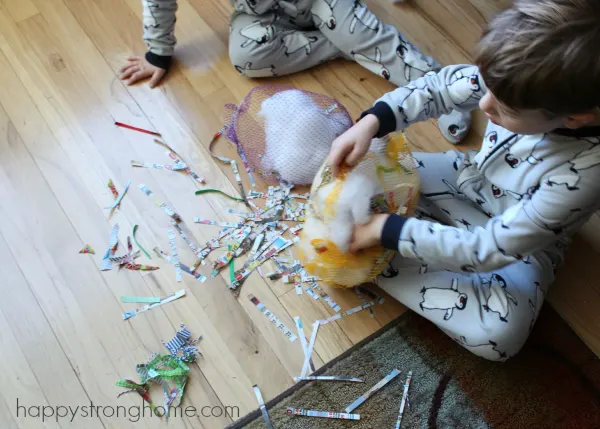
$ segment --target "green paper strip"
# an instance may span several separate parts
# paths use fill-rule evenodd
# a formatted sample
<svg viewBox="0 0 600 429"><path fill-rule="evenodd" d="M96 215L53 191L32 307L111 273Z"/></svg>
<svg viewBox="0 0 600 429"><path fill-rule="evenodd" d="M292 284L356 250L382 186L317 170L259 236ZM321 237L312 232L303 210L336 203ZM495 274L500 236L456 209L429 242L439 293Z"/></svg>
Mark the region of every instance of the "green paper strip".
<svg viewBox="0 0 600 429"><path fill-rule="evenodd" d="M135 235L138 227L138 225L134 225L132 234L133 238L134 241L139 249L150 259L152 259L150 254L141 246L137 240Z"/></svg>
<svg viewBox="0 0 600 429"><path fill-rule="evenodd" d="M195 195L200 195L210 193L218 193L223 195L231 199L237 201L244 202L246 201L242 198L238 198L230 195L222 191L215 189L202 189L204 190L199 190L195 192Z"/></svg>
<svg viewBox="0 0 600 429"><path fill-rule="evenodd" d="M232 284L235 280L235 273L234 262L234 258L232 258L229 263L230 280ZM231 251L232 249L232 245L228 245L228 250Z"/></svg>
<svg viewBox="0 0 600 429"><path fill-rule="evenodd" d="M121 302L126 303L157 303L161 301L161 297L147 297L127 296L122 296L121 298Z"/></svg>

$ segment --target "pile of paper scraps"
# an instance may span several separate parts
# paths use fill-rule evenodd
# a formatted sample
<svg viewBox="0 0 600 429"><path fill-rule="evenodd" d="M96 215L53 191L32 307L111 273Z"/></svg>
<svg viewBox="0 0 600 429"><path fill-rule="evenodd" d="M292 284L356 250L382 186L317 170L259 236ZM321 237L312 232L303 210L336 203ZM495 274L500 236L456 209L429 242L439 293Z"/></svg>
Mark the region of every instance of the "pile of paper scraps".
<svg viewBox="0 0 600 429"><path fill-rule="evenodd" d="M140 256L140 251L133 252L133 247L129 235L127 238L127 244L128 252L121 256L115 256L118 246L118 239L119 225L118 223L113 226L109 240L109 246L105 254L102 262L100 268L103 271L111 270L113 267L113 263L117 263L120 270L123 266L124 267L130 270L151 271L159 269L159 267L136 263L134 260Z"/></svg>
<svg viewBox="0 0 600 429"><path fill-rule="evenodd" d="M158 417L164 416L168 420L170 407L175 407L180 405L183 398L185 386L188 378L189 368L188 364L195 362L201 353L195 344L203 337L192 339L190 332L182 322L180 329L172 340L164 344L170 354L166 355L156 354L152 356L147 363L136 365L136 371L140 378L139 383L127 378L118 381L115 385L128 389L117 396L136 391ZM156 407L150 396L150 388L153 383L161 386L164 394L164 405Z"/></svg>
<svg viewBox="0 0 600 429"><path fill-rule="evenodd" d="M215 154L212 150L213 144L226 128L215 134L209 146L212 157L231 166L241 197L232 196L218 189L203 189L196 191L196 195L215 193L245 204L248 210L227 209L227 213L240 217L239 221L227 222L196 217L194 223L221 227L216 236L202 246L198 245L184 229L185 225L180 215L163 202L145 185L139 185L140 190L147 195L169 216L172 228L168 232L170 254L155 246L153 250L158 256L174 266L176 282L182 282L182 272L204 283L208 278L199 272L200 266L207 266L207 257L218 249L226 249L225 253L215 258L211 265L211 278L217 277L224 268L230 269L228 286L237 297L242 285L255 270L262 276L272 281L281 280L287 284L293 284L297 295L305 292L316 301L321 298L336 312L330 318L313 322L311 336L307 342L300 317L294 317L297 335L254 295L247 297L266 318L292 342L299 338L304 357L301 373L294 381L363 382L356 378L341 376L309 376L315 370L311 357L313 352L319 327L367 309L372 316L374 303L383 303L384 299L361 285L353 289L363 304L345 311L319 286L320 279L308 274L300 262L282 253L296 242L305 220L308 194L292 193L293 186L284 182L277 186L269 186L266 193L253 190L245 191L236 161ZM189 369L186 363L195 361L198 351L188 332L182 324L182 329L166 346L170 352L170 356L155 355L148 363L136 366L142 380L137 384L129 379L118 381L118 385L139 393L152 408L156 409L148 394L149 384L154 382L162 386L165 397L164 409L167 414L169 405L180 404ZM307 410L300 408L289 408L286 412L292 415L325 418L359 420L361 415L351 413L401 372L395 368L391 373L345 408L343 412ZM118 224L113 227L101 269L111 269L113 262L130 269L157 269L133 263L140 251L134 253L128 236L128 254L119 257L115 256L118 243ZM168 165L131 161L133 167L160 169L187 174L197 183L206 184L205 180L192 171L177 153L165 143L154 140L168 149L167 154L175 163ZM128 319L142 312L184 296L185 289L162 299L155 297L122 297L124 302L148 302L146 306L124 314L123 318ZM177 233L194 254L195 260L191 267L181 262L175 239ZM273 428L258 386L253 386L261 412L268 427ZM395 428L399 429L412 375L409 371ZM240 153L252 186L256 186L245 157ZM129 182L120 196L114 191L116 200L113 206L117 208ZM236 270L233 264L242 257L246 257L242 267ZM154 132L120 124L128 128L154 135L161 136ZM265 274L262 270L268 261L273 270ZM133 232L134 241L146 255L151 257L135 240L136 225ZM174 387L167 382L175 383Z"/></svg>

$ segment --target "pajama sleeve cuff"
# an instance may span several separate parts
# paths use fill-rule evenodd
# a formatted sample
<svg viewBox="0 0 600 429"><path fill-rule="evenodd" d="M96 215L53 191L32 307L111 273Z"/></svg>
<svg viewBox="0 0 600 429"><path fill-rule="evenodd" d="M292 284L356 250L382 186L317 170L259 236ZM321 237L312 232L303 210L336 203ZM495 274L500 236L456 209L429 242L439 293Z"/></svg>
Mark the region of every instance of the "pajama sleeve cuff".
<svg viewBox="0 0 600 429"><path fill-rule="evenodd" d="M391 214L384 225L381 236L381 242L384 248L391 250L399 251L398 250L399 245L398 245L402 229L407 219L401 216L395 214Z"/></svg>
<svg viewBox="0 0 600 429"><path fill-rule="evenodd" d="M368 114L372 114L376 116L379 120L380 125L378 132L375 137L380 138L396 130L396 118L392 109L387 103L381 101L378 102L372 107L366 111L361 114L361 119Z"/></svg>
<svg viewBox="0 0 600 429"><path fill-rule="evenodd" d="M172 61L172 56L166 56L158 55L150 51L145 54L145 59L152 65L159 68L166 70L170 68Z"/></svg>

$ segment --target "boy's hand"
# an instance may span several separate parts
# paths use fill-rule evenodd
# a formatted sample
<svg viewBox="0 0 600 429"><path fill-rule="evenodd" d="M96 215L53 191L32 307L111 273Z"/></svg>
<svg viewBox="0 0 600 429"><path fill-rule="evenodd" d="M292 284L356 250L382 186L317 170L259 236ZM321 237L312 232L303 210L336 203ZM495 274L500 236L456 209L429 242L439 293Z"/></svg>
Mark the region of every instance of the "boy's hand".
<svg viewBox="0 0 600 429"><path fill-rule="evenodd" d="M150 88L154 88L166 74L166 70L150 64L144 57L132 56L127 59L128 61L126 65L120 69L120 80L127 80L126 85L131 85L139 81L147 78L151 78L149 84Z"/></svg>
<svg viewBox="0 0 600 429"><path fill-rule="evenodd" d="M365 155L368 151L371 143L372 138L376 135L379 129L379 120L375 115L369 114L340 136L334 141L329 156L329 163L333 173L336 177L343 162L349 166L355 166Z"/></svg>
<svg viewBox="0 0 600 429"><path fill-rule="evenodd" d="M381 236L385 225L390 215L388 214L377 214L372 216L368 223L361 225L356 225L354 231L350 248L350 253L355 253L361 250L369 248L381 244Z"/></svg>

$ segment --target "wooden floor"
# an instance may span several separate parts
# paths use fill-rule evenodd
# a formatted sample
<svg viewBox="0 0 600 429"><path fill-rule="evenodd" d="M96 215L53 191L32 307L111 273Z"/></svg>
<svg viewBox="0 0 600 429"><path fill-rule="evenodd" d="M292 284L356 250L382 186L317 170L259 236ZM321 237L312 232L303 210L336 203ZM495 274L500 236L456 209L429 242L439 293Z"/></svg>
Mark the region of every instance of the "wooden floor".
<svg viewBox="0 0 600 429"><path fill-rule="evenodd" d="M258 383L267 401L291 385L303 366L299 342L290 343L245 297L252 292L289 326L294 327L292 316L300 315L306 324L332 314L328 306L281 284L269 282L254 274L246 283L239 301L226 289L226 275L202 284L186 275L184 285L175 282L173 268L152 259L165 268L148 275L127 271L99 272L98 267L113 223L121 224L121 249L134 224L140 224L139 239L149 250L156 244L168 250L168 218L136 187L143 182L182 216L196 241L204 243L217 232L210 226L194 226L189 220L196 216L224 220L232 218L224 212L231 202L219 196L194 197L195 185L186 177L164 171L131 168L130 161L165 162L164 151L150 136L113 127L114 120L158 131L199 172L209 178L210 186L235 194L230 168L215 164L207 153L210 136L222 126L221 115L225 104L239 102L257 82L244 79L230 66L227 51L229 5L223 0L179 0L177 63L160 89L151 90L144 84L128 88L114 78L126 55L143 52L140 0L0 0L0 293L0 351L0 428L96 428L163 427L158 418L133 423L126 418L93 417L45 421L17 414L16 402L27 407L49 405L140 405L135 393L118 398L117 379L135 375L135 365L146 360L150 353L162 351L161 340L170 340L181 321L195 334L203 334L202 357L192 368L184 405L239 407L239 416L257 407L251 386ZM369 3L373 11L401 29L426 52L446 64L469 62L471 49L489 14L506 6L509 0L416 0L409 6L395 6L387 0ZM357 65L339 61L305 73L275 80L336 97L355 117L392 86ZM389 297L384 305L376 306L374 319L366 311L320 328L315 350L315 365L322 365L401 314L405 309ZM121 295L166 296L184 287L188 293L184 298L124 322L120 314L137 306L119 303ZM574 324L598 347L600 324L596 311L581 314L565 292L556 299ZM411 128L408 135L416 149L431 151L449 149L432 121ZM232 421L231 417L197 417L171 418L171 428L221 428ZM130 179L133 183L117 214L110 218L103 208L113 200L105 186L110 177L119 189ZM333 290L328 293L346 310L361 303L352 291ZM478 116L467 147L477 147L485 122ZM600 302L597 289L588 288L585 305ZM181 260L191 263L193 254L179 241ZM96 256L77 254L86 242L96 248ZM233 150L221 141L218 151L232 156ZM162 403L160 389L153 396Z"/></svg>

